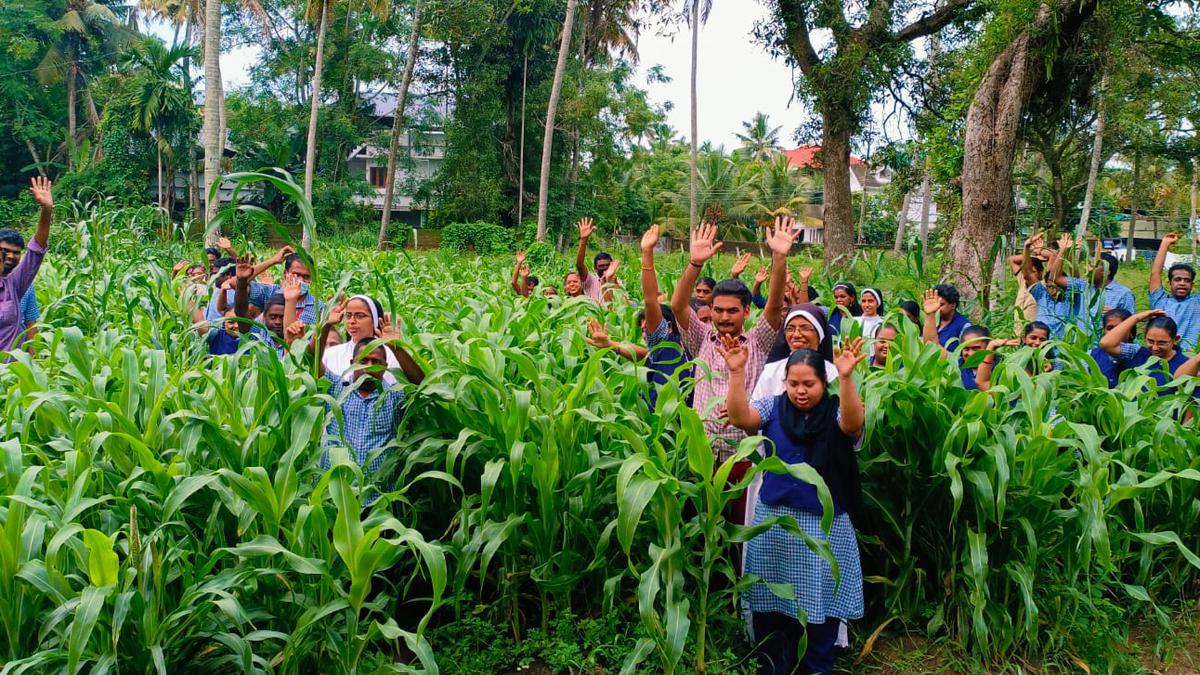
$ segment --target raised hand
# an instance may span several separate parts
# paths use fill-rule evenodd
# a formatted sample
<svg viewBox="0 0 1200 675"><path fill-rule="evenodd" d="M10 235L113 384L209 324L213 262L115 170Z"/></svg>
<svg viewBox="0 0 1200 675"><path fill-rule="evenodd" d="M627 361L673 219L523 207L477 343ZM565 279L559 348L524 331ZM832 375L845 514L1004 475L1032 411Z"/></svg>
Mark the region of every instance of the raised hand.
<svg viewBox="0 0 1200 675"><path fill-rule="evenodd" d="M38 176L31 179L31 190L35 201L42 210L48 211L53 209L54 203L51 188L51 182L47 178Z"/></svg>
<svg viewBox="0 0 1200 675"><path fill-rule="evenodd" d="M276 255L276 260L279 262L283 262L287 257L295 252L295 250L292 246L288 245L283 245L278 251Z"/></svg>
<svg viewBox="0 0 1200 675"><path fill-rule="evenodd" d="M653 252L658 242L660 235L660 229L659 225L655 224L649 227L643 235L640 246L642 253Z"/></svg>
<svg viewBox="0 0 1200 675"><path fill-rule="evenodd" d="M523 277L528 277L530 274L530 268L526 265L522 265L520 272Z"/></svg>
<svg viewBox="0 0 1200 675"><path fill-rule="evenodd" d="M189 266L189 261L185 260L181 260L174 265L172 269L173 276L177 274L185 269Z"/></svg>
<svg viewBox="0 0 1200 675"><path fill-rule="evenodd" d="M522 250L516 252L516 261L517 265L522 266L524 265L526 258L526 253Z"/></svg>
<svg viewBox="0 0 1200 675"><path fill-rule="evenodd" d="M845 343L842 348L836 351L833 362L837 369L840 378L846 378L851 376L856 366L866 359L867 355L863 350L863 339L859 337Z"/></svg>
<svg viewBox="0 0 1200 675"><path fill-rule="evenodd" d="M340 324L342 321L348 301L344 295L339 298L338 302L334 303L332 306L326 323L333 324Z"/></svg>
<svg viewBox="0 0 1200 675"><path fill-rule="evenodd" d="M606 327L594 318L589 320L588 328L590 333L586 339L589 345L598 348L608 348L612 346L613 342L608 334Z"/></svg>
<svg viewBox="0 0 1200 675"><path fill-rule="evenodd" d="M767 242L773 253L784 256L788 254L801 231L794 228L794 219L788 216L777 216L774 228L767 227Z"/></svg>
<svg viewBox="0 0 1200 675"><path fill-rule="evenodd" d="M1143 321L1154 318L1168 316L1167 311L1162 309L1149 309L1137 314L1138 321Z"/></svg>
<svg viewBox="0 0 1200 675"><path fill-rule="evenodd" d="M986 349L992 351L996 350L1003 347L1021 346L1021 341L1014 338L1012 339L996 339L990 340L987 344Z"/></svg>
<svg viewBox="0 0 1200 675"><path fill-rule="evenodd" d="M307 330L307 325L300 321L294 321L285 327L284 335L286 343L290 343L302 338Z"/></svg>
<svg viewBox="0 0 1200 675"><path fill-rule="evenodd" d="M247 284L254 276L254 265L251 256L242 256L237 261L235 272L236 279L240 282L245 281Z"/></svg>
<svg viewBox="0 0 1200 675"><path fill-rule="evenodd" d="M217 242L217 246L220 250L227 251L232 250L232 245L229 239L225 237L220 237Z"/></svg>
<svg viewBox="0 0 1200 675"><path fill-rule="evenodd" d="M749 351L738 339L728 335L721 335L721 342L717 347L717 351L722 355L730 372L733 373L743 371L748 361Z"/></svg>
<svg viewBox="0 0 1200 675"><path fill-rule="evenodd" d="M812 276L813 272L812 268L808 267L802 267L799 271L800 278L804 285L808 285Z"/></svg>
<svg viewBox="0 0 1200 675"><path fill-rule="evenodd" d="M299 279L290 276L285 282L282 291L285 301L298 302L304 294Z"/></svg>
<svg viewBox="0 0 1200 675"><path fill-rule="evenodd" d="M379 327L376 331L376 336L388 342L393 342L400 339L401 335L398 326L394 324L392 318L386 313L380 317Z"/></svg>
<svg viewBox="0 0 1200 675"><path fill-rule="evenodd" d="M730 272L730 277L736 279L745 271L752 257L751 253L747 252L740 255L735 261Z"/></svg>
<svg viewBox="0 0 1200 675"><path fill-rule="evenodd" d="M1175 244L1180 238L1179 233L1175 232L1170 232L1163 236L1161 245L1167 248L1169 248Z"/></svg>
<svg viewBox="0 0 1200 675"><path fill-rule="evenodd" d="M585 217L580 219L577 224L580 240L586 240L594 233L594 223L593 219L589 217Z"/></svg>
<svg viewBox="0 0 1200 675"><path fill-rule="evenodd" d="M616 273L620 265L620 260L613 260L605 272L601 280L603 283L612 283L616 281L617 277Z"/></svg>
<svg viewBox="0 0 1200 675"><path fill-rule="evenodd" d="M924 292L923 297L922 307L925 314L933 314L939 312L941 301L935 289L929 289Z"/></svg>
<svg viewBox="0 0 1200 675"><path fill-rule="evenodd" d="M755 282L759 284L763 283L769 278L770 272L770 266L764 264L755 272Z"/></svg>
<svg viewBox="0 0 1200 675"><path fill-rule="evenodd" d="M1040 251L1044 244L1044 236L1040 233L1035 233L1026 239L1024 246L1025 250L1032 251L1030 252Z"/></svg>
<svg viewBox="0 0 1200 675"><path fill-rule="evenodd" d="M691 238L689 250L690 262L700 267L715 255L723 246L723 242L715 242L717 227L715 223L707 223L699 226Z"/></svg>
<svg viewBox="0 0 1200 675"><path fill-rule="evenodd" d="M1064 233L1058 238L1059 251L1065 251L1073 246L1075 242L1071 235L1068 233Z"/></svg>

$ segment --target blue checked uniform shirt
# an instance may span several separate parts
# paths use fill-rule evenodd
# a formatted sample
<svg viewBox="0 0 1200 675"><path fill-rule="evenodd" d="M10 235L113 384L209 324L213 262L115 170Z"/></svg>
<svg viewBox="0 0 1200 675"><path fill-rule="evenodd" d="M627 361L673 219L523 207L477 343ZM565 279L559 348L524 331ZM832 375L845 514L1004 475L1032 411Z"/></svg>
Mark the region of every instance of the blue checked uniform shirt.
<svg viewBox="0 0 1200 675"><path fill-rule="evenodd" d="M324 311L324 304L318 301L309 293L305 293L298 302L296 318L285 317L285 326L294 320L298 320L307 325L314 325L320 312ZM249 290L249 301L260 309L265 308L268 301L273 295L282 294L282 287L278 285L251 282Z"/></svg>
<svg viewBox="0 0 1200 675"><path fill-rule="evenodd" d="M326 450L321 457L320 464L321 469L328 469L331 465L329 454L330 446L338 447L340 440L351 451L356 462L369 474L376 472L382 465L388 452L383 452L371 457L394 440L405 408L406 396L402 390L380 390L384 385L380 382L375 390L365 397L358 391L346 393L352 384L342 382L340 378L327 374L326 378L330 383L329 394L341 408L343 424L339 424L337 417L331 411L326 427Z"/></svg>
<svg viewBox="0 0 1200 675"><path fill-rule="evenodd" d="M1200 331L1200 295L1194 293L1182 300L1177 299L1172 295L1168 294L1163 286L1149 294L1150 307L1154 309L1162 309L1177 323L1182 349L1188 351L1195 349Z"/></svg>

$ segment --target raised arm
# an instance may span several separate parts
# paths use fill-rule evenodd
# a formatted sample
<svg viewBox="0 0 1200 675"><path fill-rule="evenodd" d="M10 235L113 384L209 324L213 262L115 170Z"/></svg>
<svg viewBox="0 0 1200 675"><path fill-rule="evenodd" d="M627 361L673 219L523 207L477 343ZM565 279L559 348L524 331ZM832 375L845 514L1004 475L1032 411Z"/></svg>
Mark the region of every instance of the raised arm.
<svg viewBox="0 0 1200 675"><path fill-rule="evenodd" d="M407 379L412 383L418 385L422 383L425 377L424 371L403 346L398 328L394 327L389 316L385 314L381 317L378 337L383 340L396 356L402 371Z"/></svg>
<svg viewBox="0 0 1200 675"><path fill-rule="evenodd" d="M586 339L591 346L601 349L607 348L611 349L620 356L628 360L636 362L645 358L648 354L649 350L639 345L616 341L611 339L605 326L594 318L589 320L589 335Z"/></svg>
<svg viewBox="0 0 1200 675"><path fill-rule="evenodd" d="M528 296L528 290L526 287L524 278L521 273L525 260L525 254L523 250L516 253L516 261L512 275L511 284L512 289L519 295L524 296Z"/></svg>
<svg viewBox="0 0 1200 675"><path fill-rule="evenodd" d="M1199 371L1200 373L1200 352L1190 358L1173 373L1175 378L1186 376L1196 376Z"/></svg>
<svg viewBox="0 0 1200 675"><path fill-rule="evenodd" d="M865 410L852 374L857 365L866 359L867 355L863 348L863 338L854 338L835 354L834 363L838 371L840 419L839 426L843 433L853 438L860 437L865 423Z"/></svg>
<svg viewBox="0 0 1200 675"><path fill-rule="evenodd" d="M1124 320L1112 330L1102 336L1098 346L1112 356L1120 356L1120 345L1128 339L1135 327L1139 322L1155 316L1166 316L1166 311L1159 309L1152 309L1137 313Z"/></svg>
<svg viewBox="0 0 1200 675"><path fill-rule="evenodd" d="M808 267L804 267L799 270L800 281L799 290L799 298L800 303L807 303L812 302L809 290L809 286L813 270Z"/></svg>
<svg viewBox="0 0 1200 675"><path fill-rule="evenodd" d="M1178 233L1172 232L1165 235L1161 241L1154 261L1151 268L1148 283L1148 292L1153 293L1162 288L1162 273L1165 263L1167 255L1172 245L1178 241L1179 237Z"/></svg>
<svg viewBox="0 0 1200 675"><path fill-rule="evenodd" d="M641 253L641 273L640 277L645 311L645 323L648 333L656 330L662 320L662 311L658 301L659 289L655 267L654 250L659 238L660 229L658 225L651 225L642 237L640 245Z"/></svg>
<svg viewBox="0 0 1200 675"><path fill-rule="evenodd" d="M249 301L249 284L254 275L254 268L247 256L238 260L235 272L235 289L234 306L235 314L239 319L250 320ZM248 321L241 321L239 325L239 331L243 333L249 332L251 327Z"/></svg>
<svg viewBox="0 0 1200 675"><path fill-rule="evenodd" d="M604 275L600 279L603 299L605 303L610 303L612 299L613 287L619 285L617 273L620 266L620 259L614 259L606 270Z"/></svg>
<svg viewBox="0 0 1200 675"><path fill-rule="evenodd" d="M690 301L699 275L704 265L723 246L723 242L714 242L718 230L714 223L701 224L692 236L689 251L689 262L677 284L671 300L671 306L680 330L687 331L690 325Z"/></svg>
<svg viewBox="0 0 1200 675"><path fill-rule="evenodd" d="M1040 247L1042 236L1041 234L1036 234L1026 239L1020 259L1019 273L1023 276L1026 286L1032 286L1039 280L1037 272L1032 263L1032 259L1035 247Z"/></svg>
<svg viewBox="0 0 1200 675"><path fill-rule="evenodd" d="M285 304L284 314L285 320L295 318L298 314L297 310L300 298L304 295L299 280L286 280L283 289Z"/></svg>
<svg viewBox="0 0 1200 675"><path fill-rule="evenodd" d="M586 258L588 240L594 231L594 222L592 218L583 218L578 221L579 242L575 262L577 272L580 278L581 283L587 280L589 273Z"/></svg>
<svg viewBox="0 0 1200 675"><path fill-rule="evenodd" d="M774 229L767 228L767 241L772 253L771 270L766 308L764 308L762 317L772 328L779 330L786 310L785 289L787 278L787 257L800 231L794 228L794 220L790 217L780 216L776 218Z"/></svg>
<svg viewBox="0 0 1200 675"><path fill-rule="evenodd" d="M992 353L987 354L976 369L975 375L977 388L981 391L988 391L990 388L992 374L996 356L996 352L1000 347L1009 346L1017 346L1020 341L1013 339L1009 340L1000 339L996 340L990 340L985 349Z"/></svg>
<svg viewBox="0 0 1200 675"><path fill-rule="evenodd" d="M744 272L748 265L752 256L748 251L738 256L731 268L730 274L730 278L735 279L739 279L741 274Z"/></svg>
<svg viewBox="0 0 1200 675"><path fill-rule="evenodd" d="M940 346L940 342L937 331L939 320L940 299L937 293L934 289L929 289L924 292L922 306L924 317L922 328L922 339L926 342Z"/></svg>
<svg viewBox="0 0 1200 675"><path fill-rule="evenodd" d="M50 230L52 224L54 203L51 188L51 183L46 177L33 177L31 181L31 188L35 201L39 207L39 218L34 240L43 248L47 247Z"/></svg>
<svg viewBox="0 0 1200 675"><path fill-rule="evenodd" d="M756 271L752 291L752 295L756 297L762 297L761 288L763 283L767 281L770 275L770 269L769 265L763 265Z"/></svg>
<svg viewBox="0 0 1200 675"><path fill-rule="evenodd" d="M755 433L761 428L761 419L759 414L750 404L746 387L745 371L749 353L747 348L731 336L722 335L722 344L717 348L724 358L729 371L728 390L726 401L727 411L730 424L749 433Z"/></svg>
<svg viewBox="0 0 1200 675"><path fill-rule="evenodd" d="M1064 233L1058 240L1059 248L1049 264L1047 277L1054 283L1063 288L1067 287L1069 280L1062 272L1063 265L1070 249L1074 244L1072 237L1068 234Z"/></svg>
<svg viewBox="0 0 1200 675"><path fill-rule="evenodd" d="M331 307L329 314L316 332L308 350L318 362L322 361L324 349L330 334L341 324L347 303L347 299L343 296Z"/></svg>
<svg viewBox="0 0 1200 675"><path fill-rule="evenodd" d="M294 252L293 246L285 245L279 249L275 255L255 265L253 269L254 271L253 278L257 278L261 274L275 265L282 264L285 259Z"/></svg>

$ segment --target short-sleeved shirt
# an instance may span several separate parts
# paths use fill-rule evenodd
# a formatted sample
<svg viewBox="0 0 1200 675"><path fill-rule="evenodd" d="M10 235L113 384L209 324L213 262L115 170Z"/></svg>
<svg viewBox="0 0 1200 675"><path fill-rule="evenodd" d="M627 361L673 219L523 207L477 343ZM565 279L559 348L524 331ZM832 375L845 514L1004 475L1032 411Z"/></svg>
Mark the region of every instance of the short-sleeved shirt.
<svg viewBox="0 0 1200 675"><path fill-rule="evenodd" d="M215 287L206 310L205 319L211 323L218 323L223 320L224 314L218 308L218 300L220 289ZM235 292L233 289L225 289L225 299L227 310L233 308L234 304Z"/></svg>
<svg viewBox="0 0 1200 675"><path fill-rule="evenodd" d="M586 277L582 282L582 293L596 303L601 304L604 299L602 291L603 289L599 276L593 272L589 272ZM613 287L621 287L619 280L615 283L609 285Z"/></svg>
<svg viewBox="0 0 1200 675"><path fill-rule="evenodd" d="M297 315L295 319L307 325L314 325L320 313L324 311L324 304L314 298L311 294L306 292L299 300L297 306ZM267 303L271 297L277 294L282 294L283 290L281 286L273 284L263 284L251 281L249 291L249 301L261 309L265 309ZM285 316L285 324L291 320Z"/></svg>
<svg viewBox="0 0 1200 675"><path fill-rule="evenodd" d="M240 344L239 337L230 334L222 328L214 327L205 335L210 355L226 355L236 353Z"/></svg>
<svg viewBox="0 0 1200 675"><path fill-rule="evenodd" d="M1136 302L1132 291L1128 288L1114 280L1109 282L1104 288L1104 300L1103 305L1100 309L1107 307L1114 309L1123 309L1132 314L1136 313Z"/></svg>
<svg viewBox="0 0 1200 675"><path fill-rule="evenodd" d="M19 304L20 310L20 318L22 330L18 337L18 344L23 344L27 336L27 330L29 325L39 320L41 316L40 309L33 287L31 286L22 297Z"/></svg>
<svg viewBox="0 0 1200 675"><path fill-rule="evenodd" d="M1113 388L1117 385L1121 368L1113 358L1109 354L1099 347L1094 347L1089 353L1092 358L1095 362L1098 370L1105 378L1108 383L1109 388Z"/></svg>
<svg viewBox="0 0 1200 675"><path fill-rule="evenodd" d="M950 343L959 339L962 333L967 327L971 326L971 322L963 315L956 311L949 322L944 327L939 325L937 330L939 343L942 347L950 348Z"/></svg>
<svg viewBox="0 0 1200 675"><path fill-rule="evenodd" d="M260 342L273 349L281 359L286 353L286 346L274 335L262 325L256 324L251 329L249 335L250 339Z"/></svg>
<svg viewBox="0 0 1200 675"><path fill-rule="evenodd" d="M694 310L690 309L688 326L681 336L685 348L699 362L708 366L710 375L700 365L694 374L697 380L694 392L693 407L702 414L713 400L723 401L728 393L728 368L723 357L718 350L719 340L716 328L699 320ZM746 392L753 391L779 330L761 318L753 329L738 336L739 341L749 350L745 371ZM717 419L717 404L704 424L705 430L711 441L717 461L723 461L735 453L738 443L747 436L744 432Z"/></svg>
<svg viewBox="0 0 1200 675"><path fill-rule="evenodd" d="M1064 335L1068 325L1075 324L1090 334L1091 330L1089 317L1086 310L1089 286L1083 279L1069 278L1067 286L1059 291L1058 296L1052 296L1044 284L1039 282L1029 288L1029 292L1037 304L1037 320L1044 322L1049 327L1052 338L1061 339Z"/></svg>
<svg viewBox="0 0 1200 675"><path fill-rule="evenodd" d="M12 272L0 278L0 350L9 350L19 346L19 339L25 328L21 312L21 300L29 290L44 258L47 249L34 238L30 243L20 262Z"/></svg>
<svg viewBox="0 0 1200 675"><path fill-rule="evenodd" d="M385 459L387 453L380 453L372 459L372 454L389 445L396 437L406 402L406 394L401 390L382 390L382 383L376 383L376 389L366 396L361 395L361 390L345 393L353 384L327 374L325 379L329 382L329 394L340 407L342 422L330 411L325 431L326 437L326 449L320 460L321 469L328 469L331 465L328 448L339 445L338 440L344 440L344 446L351 452L355 461L369 473L377 472Z"/></svg>
<svg viewBox="0 0 1200 675"><path fill-rule="evenodd" d="M1176 349L1174 357L1166 363L1169 374L1162 372L1160 365L1163 361L1151 353L1149 349L1136 343L1120 343L1119 354L1115 356L1115 361L1125 368L1132 369L1151 364L1150 375L1160 387L1167 385L1174 377L1174 372L1188 361L1182 350Z"/></svg>
<svg viewBox="0 0 1200 675"><path fill-rule="evenodd" d="M659 326L645 338L650 351L647 357L647 364L650 371L648 376L651 386L649 396L650 407L654 409L657 399L657 390L682 368L686 367L690 361L688 354L680 347L676 347L673 343L682 345L682 339L670 331L670 325L665 318L660 320ZM687 367L680 375L681 382L692 375L691 368Z"/></svg>
<svg viewBox="0 0 1200 675"><path fill-rule="evenodd" d="M1149 293L1150 308L1165 310L1170 317L1176 322L1181 340L1181 349L1190 351L1196 347L1197 339L1200 334L1200 295L1194 293L1181 300L1167 293L1165 288L1161 287Z"/></svg>

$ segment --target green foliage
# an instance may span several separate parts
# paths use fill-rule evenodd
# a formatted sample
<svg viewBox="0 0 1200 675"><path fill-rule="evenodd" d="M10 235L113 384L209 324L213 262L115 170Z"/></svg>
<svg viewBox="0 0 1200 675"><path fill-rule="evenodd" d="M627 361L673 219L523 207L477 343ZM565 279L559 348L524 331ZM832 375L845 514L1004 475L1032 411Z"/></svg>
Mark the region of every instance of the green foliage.
<svg viewBox="0 0 1200 675"><path fill-rule="evenodd" d="M481 255L494 255L513 252L514 243L511 231L501 226L492 223L476 222L474 223L457 223L446 226L442 231L441 248L452 251L461 252L472 250Z"/></svg>

